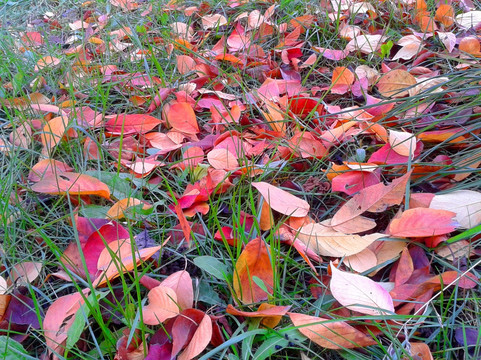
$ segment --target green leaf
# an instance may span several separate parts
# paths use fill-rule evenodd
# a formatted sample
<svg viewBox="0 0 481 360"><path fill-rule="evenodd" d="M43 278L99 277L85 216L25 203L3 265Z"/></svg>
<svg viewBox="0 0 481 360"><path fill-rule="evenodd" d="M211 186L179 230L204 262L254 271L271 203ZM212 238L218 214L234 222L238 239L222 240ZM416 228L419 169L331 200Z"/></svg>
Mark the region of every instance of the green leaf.
<svg viewBox="0 0 481 360"><path fill-rule="evenodd" d="M79 211L80 213L83 217L92 218L105 218L109 209L109 207L102 206L98 205L89 205L87 206L81 207Z"/></svg>
<svg viewBox="0 0 481 360"><path fill-rule="evenodd" d="M225 280L231 272L230 268L225 264L221 262L215 258L211 256L199 256L194 259L194 264L203 270L216 278L221 280Z"/></svg>
<svg viewBox="0 0 481 360"><path fill-rule="evenodd" d="M307 339L296 329L290 329L292 330L285 331L281 333L274 333L269 337L263 341L252 358L254 360L263 360L271 356L275 353L284 349L290 347L296 348L299 343L304 341Z"/></svg>
<svg viewBox="0 0 481 360"><path fill-rule="evenodd" d="M77 311L73 322L67 333L66 348L68 350L72 349L75 344L79 341L80 337L84 330L86 325L87 320L90 314L90 310L93 305L94 307L94 300L93 296L97 296L97 301L107 296L108 292L97 292L94 294L90 294L86 301Z"/></svg>
<svg viewBox="0 0 481 360"><path fill-rule="evenodd" d="M270 295L271 293L272 295L272 291L269 291L263 281L259 277L255 276L253 276L252 279L254 283L258 286L265 292Z"/></svg>
<svg viewBox="0 0 481 360"><path fill-rule="evenodd" d="M30 360L35 358L28 355L28 354L21 344L12 339L7 336L0 336L0 352L2 360Z"/></svg>
<svg viewBox="0 0 481 360"><path fill-rule="evenodd" d="M473 237L481 233L481 224L473 228L467 230L453 237L449 238L446 242L450 244L461 240Z"/></svg>
<svg viewBox="0 0 481 360"><path fill-rule="evenodd" d="M212 305L225 305L225 302L220 298L218 294L212 287L208 282L204 281L205 282L200 282L198 289L199 291L199 296L198 300L207 304Z"/></svg>
<svg viewBox="0 0 481 360"><path fill-rule="evenodd" d="M391 50L393 46L393 42L390 40L385 44L381 45L381 57L383 58L387 58L385 57L389 56Z"/></svg>

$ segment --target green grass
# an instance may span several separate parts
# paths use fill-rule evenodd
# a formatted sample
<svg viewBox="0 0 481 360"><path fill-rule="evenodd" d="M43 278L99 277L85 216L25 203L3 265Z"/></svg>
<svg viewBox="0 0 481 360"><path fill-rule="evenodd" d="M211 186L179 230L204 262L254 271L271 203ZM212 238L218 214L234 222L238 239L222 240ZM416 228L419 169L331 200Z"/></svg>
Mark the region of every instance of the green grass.
<svg viewBox="0 0 481 360"><path fill-rule="evenodd" d="M112 203L94 197L91 204L63 196L51 196L33 192L27 179L30 169L43 157L41 144L36 140L26 147L16 147L0 153L0 236L2 240L2 276L7 277L14 265L26 261L42 262L43 266L39 279L27 285L27 294L34 301L32 309L40 321L50 305L59 297L89 288L95 293L75 316L82 341L71 345L61 359L113 359L123 330L132 338L137 328L141 337L151 335L158 329L143 324L141 306L146 303L147 290L138 282L143 274L161 280L176 270L187 269L194 280L196 307L213 315L224 315L233 333L224 332L226 342L218 347L209 346L200 359L303 359L301 352L310 359L399 359L407 355L405 339L427 343L436 359L459 359L466 352L454 339L455 329L462 327L480 329L480 287L465 291L455 286L439 292L419 314L389 317L340 317L332 307L334 300L317 275L327 273L328 261L316 264L316 275L293 248L281 244L274 231L261 231L259 224L260 202L251 181L265 181L282 187L288 180L294 184L286 189L311 204L310 214L317 222L329 218L347 198L341 194L319 190L307 191L305 187L313 178L328 182L323 170L329 169L331 161L354 159L362 153L369 155L378 149L361 134L331 149L329 155L322 159L289 158L281 161L271 160L263 167L264 174L253 177L244 175L233 178L234 185L228 192L209 197L210 212L205 216L197 214L189 220L203 231L193 231L191 244L167 242L158 263L148 262L95 291L91 281L73 277L71 283L49 276L62 268L60 260L67 245L78 240L76 229L71 224L75 216L103 217ZM54 100L53 105L68 99L76 99L76 106L89 106L102 115L143 112L128 99L139 90L120 90L122 81L102 82L100 72L75 72L75 55L65 56L53 37L65 39L74 33L67 26L89 10L98 15L111 12L105 34L126 25L134 30L129 42L152 52L143 59L132 61L127 52L104 52L94 58L93 65L114 65L127 73L145 73L149 79L159 78L163 87L178 87L196 77L178 73L175 56L184 53L195 57L201 54L188 49L175 49L170 54L167 45L172 44L170 24L177 21L198 24L198 18L189 18L179 11L163 12L160 2L152 2L153 11L143 18L138 11L124 13L102 0L84 8L74 1L47 2L0 1L0 53L4 61L0 62L1 84L0 99L14 98L38 91ZM242 250L241 246L231 247L214 239L214 234L224 226L233 226L238 237L245 243L259 235L270 245L275 281L270 303L291 306L291 312L351 321L359 326L369 324L380 333L378 345L357 349L331 350L319 347L300 334L286 316L275 329L264 329L256 319L244 320L225 314L225 307L233 301L232 286L234 266ZM121 154L110 154L104 145L114 142L100 129L84 129L72 125L78 136L59 143L50 156L66 163L79 173L87 173L109 184L113 201L132 196L153 204L153 211L131 213L123 223L133 237L146 229L156 244L162 244L180 230L174 228L179 220L168 209L174 194L181 195L187 185L199 179L206 170L184 171L159 168L147 178L137 179L121 168ZM448 111L441 108L431 113L440 121L461 117L463 110L481 106L481 96L459 96L464 89L480 89L481 69L477 64L467 70L455 70L460 60L453 57L432 57L421 66L438 67L449 80L442 84L445 90L395 100L398 104L377 123L387 126L392 115L402 118L395 127L419 134L431 130L431 126L417 127L423 115L401 116L408 110L458 93L459 101ZM447 141L426 145L418 161L429 166L437 155L449 155L453 163L412 180L409 192L429 192L433 181L462 172L478 153L481 122L474 116L459 127L471 137L458 149ZM348 41L338 37L339 21L328 25L326 13L319 4L293 0L278 2L273 20L277 25L306 14L314 14L319 20L301 36L305 55L314 46L342 50ZM218 67L219 77L229 82L223 92L235 95L247 105L246 114L252 118L264 120L258 104L248 105L248 93L262 84L261 80L228 63ZM308 88L330 86L331 74L319 70L325 67L368 65L379 70L384 59L377 54L362 56L353 53L336 63L319 56L315 66L302 72L302 84ZM26 23L41 19L49 10L64 28L47 29L45 46L22 53L19 49L19 33L26 30ZM226 1L210 2L210 13L224 14L230 22L203 42L203 49L209 49L224 35L230 35L235 18L244 11L265 10L271 5L249 3L231 9ZM0 138L5 139L24 123L31 124L40 115L28 109L9 109L0 109ZM371 22L386 31L393 43L405 34L406 24L397 17L395 5L371 1L377 10L390 15ZM32 358L39 358L46 348L42 329L29 328L23 346ZM200 256L211 256L232 272L219 279L194 264ZM316 121L323 125L329 116L316 120L314 111L301 121L285 113L283 122L296 124L296 130L316 131ZM327 92L320 102L344 108L355 105L367 110L363 101L348 95L333 98ZM471 175L448 189L436 188L444 192L460 189L478 190L481 186L480 169L475 169ZM429 260L438 273L459 267L426 248ZM60 66L35 73L33 68L38 59L47 54L61 59ZM83 142L89 138L100 148L100 160L88 160L84 153ZM268 38L252 40L269 54L281 38L275 34ZM266 153L272 156L279 147L293 147L286 139L278 138ZM240 213L252 214L254 223L251 232L245 232ZM464 269L472 268L478 278L480 270L477 258L465 259ZM453 235L453 240L480 235L478 228ZM165 158L169 166L183 160L178 150ZM209 121L210 114L206 111L196 114L201 127ZM252 131L253 125L234 124L228 130ZM377 275L376 281L386 281L390 275L388 266ZM310 280L321 288L317 298L310 292ZM164 38L165 44L153 43L148 37L153 34ZM12 336L18 331L7 325L3 335ZM383 166L386 181L391 181L390 166ZM163 110L160 106L151 115L161 119ZM479 252L480 240L475 238L470 245ZM140 95L155 95L155 89L144 89ZM395 216L396 208L385 212L388 220ZM443 46L433 39L433 48L441 51ZM113 39L102 35L107 49ZM148 184L148 179L158 176L158 184ZM247 162L247 156L240 151L238 160ZM273 59L280 63L280 53L272 52ZM278 227L286 219L276 218ZM31 86L44 80L44 86ZM79 37L85 36L84 31L77 31ZM116 146L122 147L124 138Z"/></svg>

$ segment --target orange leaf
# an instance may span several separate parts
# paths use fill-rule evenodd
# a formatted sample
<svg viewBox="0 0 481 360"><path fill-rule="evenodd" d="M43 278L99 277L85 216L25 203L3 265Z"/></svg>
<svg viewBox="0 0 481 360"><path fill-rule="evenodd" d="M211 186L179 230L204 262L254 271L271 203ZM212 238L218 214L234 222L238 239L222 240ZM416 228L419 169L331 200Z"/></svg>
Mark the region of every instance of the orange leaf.
<svg viewBox="0 0 481 360"><path fill-rule="evenodd" d="M433 360L433 357L429 347L427 344L418 342L410 342L410 344L411 354L413 359L422 360ZM403 360L405 359L404 357Z"/></svg>
<svg viewBox="0 0 481 360"><path fill-rule="evenodd" d="M226 312L232 315L239 316L249 317L262 318L261 323L263 325L270 328L274 328L279 323L281 319L289 310L291 306L277 306L266 303L261 303L257 311L250 312L248 311L241 311L235 308L230 304L227 307Z"/></svg>
<svg viewBox="0 0 481 360"><path fill-rule="evenodd" d="M110 191L107 185L95 178L84 174L74 173L59 173L45 176L38 182L32 185L31 189L36 192L54 195L62 195L69 194L70 196L79 195L96 195L110 200Z"/></svg>
<svg viewBox="0 0 481 360"><path fill-rule="evenodd" d="M437 30L437 28L436 23L435 23L433 18L429 16L422 16L420 20L420 27L423 32L433 32Z"/></svg>
<svg viewBox="0 0 481 360"><path fill-rule="evenodd" d="M162 323L166 320L174 317L179 314L179 309L177 305L177 296L174 290L165 286L160 285L149 291L148 296L149 304L143 307L142 311L143 313L143 320L146 325L157 325Z"/></svg>
<svg viewBox="0 0 481 360"><path fill-rule="evenodd" d="M183 352L179 356L178 354L177 360L190 360L194 358L202 352L207 346L210 342L212 337L213 328L211 319L209 315L205 314L198 325L189 343ZM194 309L190 309L191 312Z"/></svg>
<svg viewBox="0 0 481 360"><path fill-rule="evenodd" d="M451 27L454 23L454 18L455 14L454 10L452 6L448 4L441 4L437 10L435 14L435 20L440 22L441 23L446 27Z"/></svg>
<svg viewBox="0 0 481 360"><path fill-rule="evenodd" d="M233 285L234 290L238 298L244 303L260 302L268 298L268 294L254 282L253 277L255 276L262 280L266 288L270 292L274 284L272 265L270 259L269 248L261 238L257 238L250 241L246 246L237 260L234 272Z"/></svg>
<svg viewBox="0 0 481 360"><path fill-rule="evenodd" d="M344 67L337 67L333 70L332 79L332 85L331 92L335 94L345 94L349 90L351 85L354 83L355 79L354 75L348 68Z"/></svg>
<svg viewBox="0 0 481 360"><path fill-rule="evenodd" d="M457 224L452 220L456 215L456 213L450 211L425 208L416 208L404 211L400 218L396 218L392 220L388 228L388 233L393 236L398 237L427 237L446 234L456 230Z"/></svg>
<svg viewBox="0 0 481 360"><path fill-rule="evenodd" d="M167 115L167 120L170 126L174 129L183 133L188 134L195 134L199 132L199 129L194 111L189 103L185 102L176 102L171 104L168 110Z"/></svg>
<svg viewBox="0 0 481 360"><path fill-rule="evenodd" d="M220 54L215 57L216 60L220 60L230 62L235 65L243 63L242 62L242 60L235 56L231 54Z"/></svg>
<svg viewBox="0 0 481 360"><path fill-rule="evenodd" d="M160 120L151 116L143 114L122 114L120 115L114 115L106 116L106 119L110 119L105 123L106 130L115 135L142 134L147 132L158 126L161 122Z"/></svg>
<svg viewBox="0 0 481 360"><path fill-rule="evenodd" d="M269 230L273 227L274 223L274 220L270 206L268 205L266 201L263 201L262 204L260 213L259 218L259 225L261 229L261 230L265 231Z"/></svg>
<svg viewBox="0 0 481 360"><path fill-rule="evenodd" d="M57 160L51 159L44 159L41 160L31 168L28 176L28 180L33 182L37 182L41 180L44 176L49 175L54 175L58 173L69 172L73 171L73 168L62 162Z"/></svg>
<svg viewBox="0 0 481 360"><path fill-rule="evenodd" d="M316 317L295 313L289 313L290 319L302 334L320 346L325 348L332 349L363 347L376 344L375 340L343 321L333 321L326 318Z"/></svg>
<svg viewBox="0 0 481 360"><path fill-rule="evenodd" d="M69 119L65 116L60 116L54 118L47 122L43 129L42 138L41 136L42 143L47 151L49 152L60 142L64 135L68 125Z"/></svg>
<svg viewBox="0 0 481 360"><path fill-rule="evenodd" d="M408 89L413 86L417 84L416 80L413 75L404 70L399 69L390 71L383 76L381 78L377 84L378 91L385 97L401 98L408 95Z"/></svg>
<svg viewBox="0 0 481 360"><path fill-rule="evenodd" d="M99 256L97 263L97 268L103 272L99 275L93 285L95 287L100 286L120 275L120 273L128 272L134 269L135 265L150 258L163 247L159 246L151 247L135 251L135 261L132 252L132 245L128 238L111 242L103 249Z"/></svg>
<svg viewBox="0 0 481 360"><path fill-rule="evenodd" d="M307 202L283 190L265 182L256 182L251 185L258 190L272 209L280 213L288 216L303 217L308 214L310 207Z"/></svg>
<svg viewBox="0 0 481 360"><path fill-rule="evenodd" d="M151 208L153 205L148 204L141 200L134 198L126 198L116 202L107 212L107 217L114 219L121 219L125 217L124 211L130 208L135 206L142 205L142 209L146 210Z"/></svg>
<svg viewBox="0 0 481 360"><path fill-rule="evenodd" d="M54 67L59 64L60 64L60 59L50 56L45 56L38 60L36 65L34 69L35 72L37 72L42 69L49 67Z"/></svg>
<svg viewBox="0 0 481 360"><path fill-rule="evenodd" d="M170 288L174 290L176 294L177 302L178 307L183 310L187 309L192 308L194 300L194 295L192 283L192 280L188 272L184 270L173 273L160 283L162 286Z"/></svg>
<svg viewBox="0 0 481 360"><path fill-rule="evenodd" d="M477 57L481 56L481 45L479 41L476 37L472 36L469 36L462 39L459 44L459 50L467 53L473 56Z"/></svg>

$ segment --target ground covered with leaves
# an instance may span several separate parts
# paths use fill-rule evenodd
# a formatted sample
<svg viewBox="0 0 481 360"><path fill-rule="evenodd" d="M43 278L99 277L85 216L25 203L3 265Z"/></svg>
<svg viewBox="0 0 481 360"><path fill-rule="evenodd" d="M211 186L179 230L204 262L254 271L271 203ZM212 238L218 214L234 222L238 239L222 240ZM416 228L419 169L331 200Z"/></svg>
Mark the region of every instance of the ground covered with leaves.
<svg viewBox="0 0 481 360"><path fill-rule="evenodd" d="M144 0L77 1L0 1L0 106L1 211L0 350L5 359L258 359L478 359L481 355L480 309L481 175L481 89L481 7L477 0L319 0L167 2Z"/></svg>

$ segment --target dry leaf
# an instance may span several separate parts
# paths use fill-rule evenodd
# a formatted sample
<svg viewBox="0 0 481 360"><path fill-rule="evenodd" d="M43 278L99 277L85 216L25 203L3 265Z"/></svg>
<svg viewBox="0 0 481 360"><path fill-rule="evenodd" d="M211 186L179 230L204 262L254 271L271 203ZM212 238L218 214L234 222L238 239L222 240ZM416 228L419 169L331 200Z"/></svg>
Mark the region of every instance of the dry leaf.
<svg viewBox="0 0 481 360"><path fill-rule="evenodd" d="M356 254L368 247L373 242L386 235L376 233L363 236L352 234L348 235L334 230L330 227L319 223L309 224L302 227L298 230L297 237L309 248L313 250L318 254L322 256L341 257Z"/></svg>
<svg viewBox="0 0 481 360"><path fill-rule="evenodd" d="M330 289L335 299L344 306L351 310L375 316L380 315L388 315L394 313L394 307L392 298L388 291L380 285L372 280L364 276L348 273L337 269L331 262L330 267L332 272L332 276L330 284Z"/></svg>
<svg viewBox="0 0 481 360"><path fill-rule="evenodd" d="M293 323L301 333L319 346L330 349L337 349L363 347L376 344L376 341L367 335L343 321L324 318L295 313L289 313L288 315Z"/></svg>
<svg viewBox="0 0 481 360"><path fill-rule="evenodd" d="M381 77L379 81L376 86L378 90L384 97L401 98L407 95L409 88L413 86L417 83L415 78L411 74L404 70L398 69L396 70L392 70Z"/></svg>
<svg viewBox="0 0 481 360"><path fill-rule="evenodd" d="M435 194L428 208L434 209L445 210L453 212L456 214L455 219L463 228L469 229L481 224L481 193L476 191L468 190L457 190L459 191L454 191L447 194L436 195Z"/></svg>
<svg viewBox="0 0 481 360"><path fill-rule="evenodd" d="M251 184L260 192L264 199L272 209L284 215L298 217L303 217L308 214L310 207L307 202L283 190L265 182L255 182Z"/></svg>

